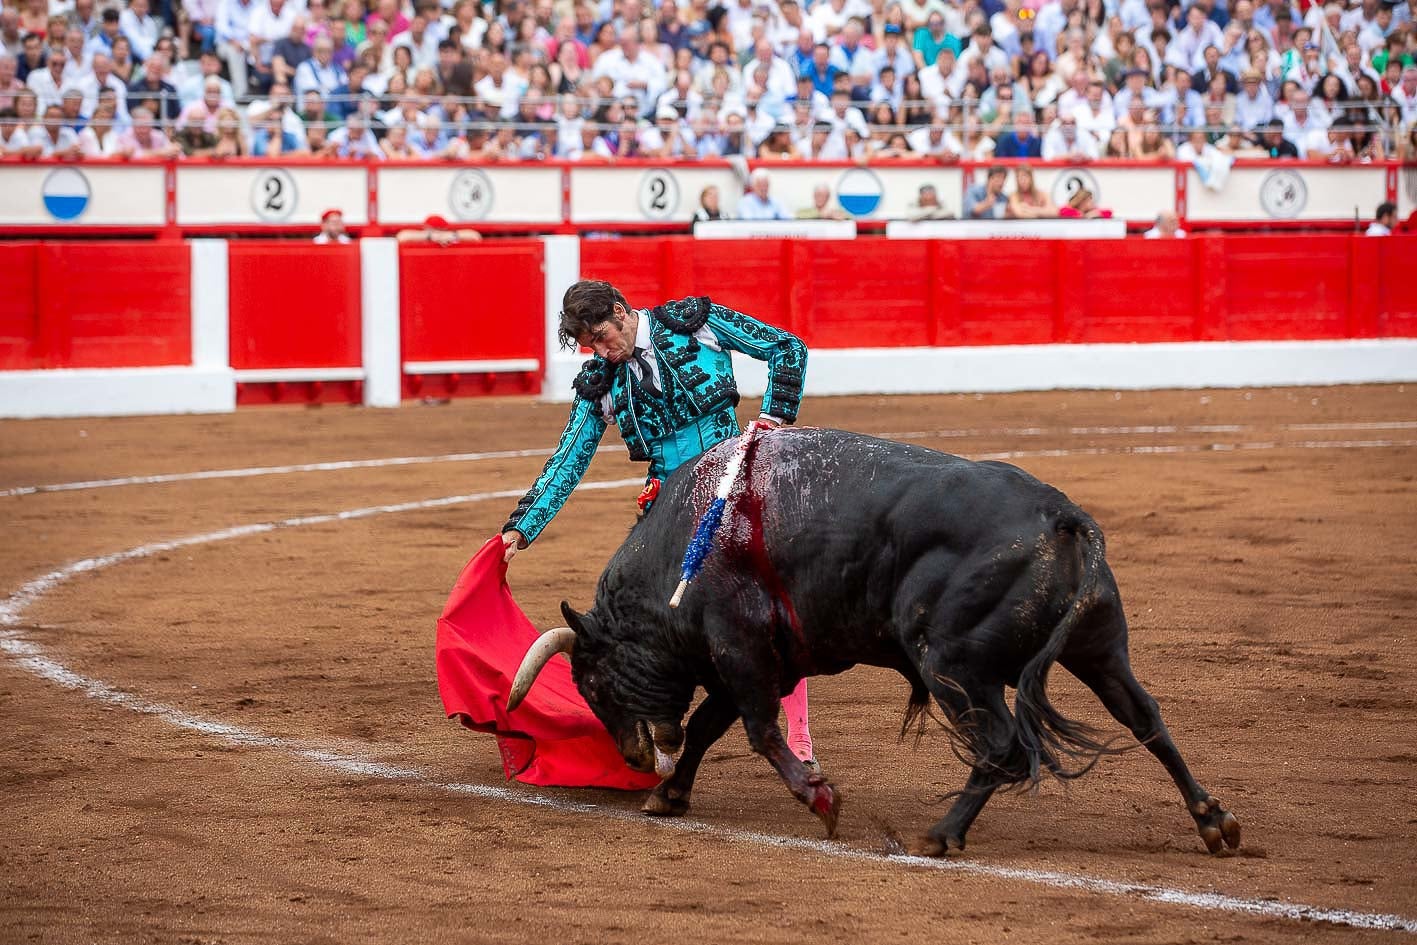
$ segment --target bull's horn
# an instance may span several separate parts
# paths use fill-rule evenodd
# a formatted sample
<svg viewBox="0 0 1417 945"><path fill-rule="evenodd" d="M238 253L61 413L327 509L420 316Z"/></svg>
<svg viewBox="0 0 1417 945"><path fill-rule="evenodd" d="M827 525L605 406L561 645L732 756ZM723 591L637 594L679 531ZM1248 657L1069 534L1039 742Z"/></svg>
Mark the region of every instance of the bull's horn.
<svg viewBox="0 0 1417 945"><path fill-rule="evenodd" d="M514 678L507 701L507 712L515 710L526 697L540 672L554 655L559 652L570 654L575 643L575 631L568 627L558 627L543 633L529 648Z"/></svg>

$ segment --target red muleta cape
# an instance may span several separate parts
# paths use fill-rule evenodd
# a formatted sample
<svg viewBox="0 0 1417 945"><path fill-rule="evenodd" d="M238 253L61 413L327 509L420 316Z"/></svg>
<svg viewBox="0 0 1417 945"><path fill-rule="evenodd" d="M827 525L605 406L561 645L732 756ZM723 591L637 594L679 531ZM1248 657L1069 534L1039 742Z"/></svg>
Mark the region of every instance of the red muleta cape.
<svg viewBox="0 0 1417 945"><path fill-rule="evenodd" d="M509 717L505 701L524 654L539 634L512 597L507 581L501 536L490 539L462 569L438 623L435 656L439 690L448 716L475 730L496 735L506 776L533 785L641 790L655 786L660 779L652 773L636 772L627 766L607 731L587 706L572 681L568 660L558 656L549 662L521 706Z"/></svg>

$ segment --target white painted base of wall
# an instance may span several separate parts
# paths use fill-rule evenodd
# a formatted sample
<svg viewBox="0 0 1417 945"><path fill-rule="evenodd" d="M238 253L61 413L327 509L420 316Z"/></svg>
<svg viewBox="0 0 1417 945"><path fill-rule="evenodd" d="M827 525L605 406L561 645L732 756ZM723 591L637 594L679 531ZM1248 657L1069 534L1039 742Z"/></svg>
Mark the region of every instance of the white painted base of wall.
<svg viewBox="0 0 1417 945"><path fill-rule="evenodd" d="M984 347L860 349L814 349L809 354L806 390L809 396L910 393L1001 392L1062 389L1176 389L1417 382L1417 339L1375 339L1371 340L1328 341L1032 345ZM571 383L585 356L561 353L550 359L542 396L551 401L571 401ZM759 397L766 388L766 365L735 354L734 361L741 394Z"/></svg>
<svg viewBox="0 0 1417 945"><path fill-rule="evenodd" d="M0 417L15 418L120 416L129 415L229 412L235 410L235 380L231 369L218 368L171 367L158 368L10 371L0 372Z"/></svg>

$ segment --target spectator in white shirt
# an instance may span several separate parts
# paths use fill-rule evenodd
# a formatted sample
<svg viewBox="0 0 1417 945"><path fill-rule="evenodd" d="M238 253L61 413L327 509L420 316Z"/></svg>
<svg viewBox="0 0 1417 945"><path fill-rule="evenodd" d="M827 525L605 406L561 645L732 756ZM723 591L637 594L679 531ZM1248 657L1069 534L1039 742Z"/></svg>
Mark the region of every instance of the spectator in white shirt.
<svg viewBox="0 0 1417 945"><path fill-rule="evenodd" d="M52 105L57 106L61 104L64 84L64 71L69 59L64 49L50 49L44 68L31 71L26 81L26 86L36 93L38 110L41 114Z"/></svg>
<svg viewBox="0 0 1417 945"><path fill-rule="evenodd" d="M834 131L838 133L845 128L849 127L864 139L869 137L869 129L863 113L860 109L851 104L852 100L849 93L841 88L832 93L830 98L831 112L825 118L834 126Z"/></svg>
<svg viewBox="0 0 1417 945"><path fill-rule="evenodd" d="M1385 45L1388 37L1396 27L1394 20L1394 7L1384 3L1379 7L1374 21L1365 27L1358 35L1358 43L1365 55L1371 56L1372 51Z"/></svg>
<svg viewBox="0 0 1417 945"><path fill-rule="evenodd" d="M69 29L64 34L64 47L69 59L65 69L64 76L67 83L75 82L87 75L91 70L90 58L91 54L87 51L85 37L79 30Z"/></svg>
<svg viewBox="0 0 1417 945"><path fill-rule="evenodd" d="M489 111L513 113L522 90L516 82L508 73L508 61L503 53L494 51L489 56L487 62L487 73L474 84L474 93L487 107Z"/></svg>
<svg viewBox="0 0 1417 945"><path fill-rule="evenodd" d="M248 93L248 58L251 52L250 33L250 20L255 9L263 0L219 0L219 12L216 26L217 48L228 67L231 83L237 97L244 98Z"/></svg>
<svg viewBox="0 0 1417 945"><path fill-rule="evenodd" d="M117 97L116 109L117 113L115 117L119 125L126 125L128 121L126 104L127 88L112 70L112 60L106 53L95 52L93 56L92 72L73 85L84 94L83 115L93 115L98 104L99 93L105 89L112 90Z"/></svg>
<svg viewBox="0 0 1417 945"><path fill-rule="evenodd" d="M161 23L154 17L150 15L148 0L129 0L129 6L120 15L120 30L130 41L134 57L141 63L151 56L161 35Z"/></svg>
<svg viewBox="0 0 1417 945"><path fill-rule="evenodd" d="M50 156L76 158L81 154L79 146L77 132L65 124L65 116L61 106L49 106L44 113L44 123L31 128L28 137L31 154L37 146L37 156L46 157Z"/></svg>
<svg viewBox="0 0 1417 945"><path fill-rule="evenodd" d="M115 108L113 104L105 102L96 109L87 125L78 135L78 144L83 157L93 159L110 157L117 153L119 133L114 126Z"/></svg>
<svg viewBox="0 0 1417 945"><path fill-rule="evenodd" d="M1410 128L1417 120L1417 66L1408 65L1404 68L1401 74L1401 80L1391 93L1391 98L1399 113L1399 124L1401 128Z"/></svg>
<svg viewBox="0 0 1417 945"><path fill-rule="evenodd" d="M1284 127L1284 138L1290 141L1298 150L1301 159L1305 157L1308 144L1318 142L1318 135L1325 135L1329 123L1314 109L1310 107L1310 98L1308 93L1300 89L1293 92L1289 97L1289 107L1282 116Z"/></svg>
<svg viewBox="0 0 1417 945"><path fill-rule="evenodd" d="M328 136L328 141L338 156L344 158L369 159L381 160L384 155L376 138L367 125L363 116L356 113L347 117L345 125L337 129Z"/></svg>
<svg viewBox="0 0 1417 945"><path fill-rule="evenodd" d="M951 87L956 60L953 50L947 46L941 48L938 52L935 64L919 71L918 75L922 97L937 108L948 107L954 94Z"/></svg>
<svg viewBox="0 0 1417 945"><path fill-rule="evenodd" d="M766 82L761 85L761 91L779 96L784 100L794 95L797 87L796 79L791 66L787 61L776 55L771 42L764 38L758 40L754 46L754 57L744 65L742 72L743 87L747 88L758 84L753 81L754 73L759 65L765 64L767 69Z"/></svg>
<svg viewBox="0 0 1417 945"><path fill-rule="evenodd" d="M1100 147L1098 139L1088 130L1080 129L1076 113L1063 113L1054 121L1045 134L1041 146L1041 158L1046 161L1063 160L1076 162L1095 160L1099 157Z"/></svg>
<svg viewBox="0 0 1417 945"><path fill-rule="evenodd" d="M36 97L32 90L25 88L15 94L15 107L13 117L0 117L0 155L6 154L25 156L35 156L39 151L29 152L29 131L31 127L38 129L42 126L37 122L35 107Z"/></svg>
<svg viewBox="0 0 1417 945"><path fill-rule="evenodd" d="M740 199L737 209L737 218L743 220L785 220L793 218L778 201L770 196L770 175L765 168L757 168L750 177L750 191Z"/></svg>
<svg viewBox="0 0 1417 945"><path fill-rule="evenodd" d="M850 17L832 44L830 63L840 71L849 75L862 71L875 75L875 52L864 42L865 32L863 21L856 17Z"/></svg>
<svg viewBox="0 0 1417 945"><path fill-rule="evenodd" d="M184 109L202 98L208 79L217 78L221 93L221 104L227 107L235 107L234 91L231 84L220 76L221 60L214 50L201 53L199 60L198 73L185 80L178 88L180 105Z"/></svg>
<svg viewBox="0 0 1417 945"><path fill-rule="evenodd" d="M1274 104L1258 69L1248 68L1241 75L1241 89L1235 98L1235 122L1243 131L1250 131L1268 122L1274 115Z"/></svg>
<svg viewBox="0 0 1417 945"><path fill-rule="evenodd" d="M1376 20L1376 15L1380 5L1380 0L1361 0L1359 5L1341 14L1340 30L1344 32L1351 31L1359 33Z"/></svg>
<svg viewBox="0 0 1417 945"><path fill-rule="evenodd" d="M342 213L339 209L328 209L321 214L321 231L313 238L313 243L318 245L341 244L347 244L352 241L346 230Z"/></svg>
<svg viewBox="0 0 1417 945"><path fill-rule="evenodd" d="M1393 227L1396 223L1397 207L1393 202L1384 202L1377 207L1374 220L1365 232L1365 236L1386 236L1391 235Z"/></svg>
<svg viewBox="0 0 1417 945"><path fill-rule="evenodd" d="M907 141L912 151L917 154L946 160L957 159L961 152L960 143L955 135L947 126L947 112L937 109L928 126L916 128L907 133Z"/></svg>
<svg viewBox="0 0 1417 945"><path fill-rule="evenodd" d="M425 115L419 122L415 133L410 134L410 146L423 160L452 159L458 156L462 142L445 134L440 119L432 115Z"/></svg>
<svg viewBox="0 0 1417 945"><path fill-rule="evenodd" d="M962 87L967 79L971 62L981 62L986 75L993 75L996 70L1011 72L1010 60L1005 52L994 45L993 38L988 26L983 23L975 28L971 45L961 53L955 65L952 79L957 89Z"/></svg>
<svg viewBox="0 0 1417 945"><path fill-rule="evenodd" d="M1168 50L1168 61L1173 61L1188 71L1199 69L1203 64L1203 53L1206 46L1213 45L1222 50L1226 48L1225 38L1219 26L1207 17L1206 11L1198 2L1188 9L1186 16L1187 26L1177 34Z"/></svg>
<svg viewBox="0 0 1417 945"><path fill-rule="evenodd" d="M815 35L828 39L841 32L847 23L846 0L817 0L811 7L809 15L809 24Z"/></svg>
<svg viewBox="0 0 1417 945"><path fill-rule="evenodd" d="M435 20L430 20L430 14L421 12L414 16L410 23L409 29L398 34L390 44L394 47L407 47L412 55L414 69L436 68L438 64L438 45L445 35L440 24Z"/></svg>
<svg viewBox="0 0 1417 945"><path fill-rule="evenodd" d="M303 100L308 91L317 90L325 100L340 86L347 82L347 73L333 60L334 46L332 39L328 36L322 35L316 38L312 47L313 56L299 65L296 69L293 84L296 97Z"/></svg>
<svg viewBox="0 0 1417 945"><path fill-rule="evenodd" d="M884 68L888 66L894 67L898 83L903 81L905 76L914 73L916 69L915 59L910 50L903 41L902 29L898 24L887 23L884 28L882 47L877 51L875 61L875 70L877 74Z"/></svg>
<svg viewBox="0 0 1417 945"><path fill-rule="evenodd" d="M594 77L609 76L614 83L613 94L621 99L632 95L637 103L639 115L644 115L667 85L664 65L657 57L643 48L637 24L621 29L619 46L602 54L596 61L593 71Z"/></svg>
<svg viewBox="0 0 1417 945"><path fill-rule="evenodd" d="M1177 215L1172 211L1162 211L1157 215L1154 226L1143 234L1146 239L1184 238L1188 235L1185 230L1180 228Z"/></svg>
<svg viewBox="0 0 1417 945"><path fill-rule="evenodd" d="M5 53L18 58L23 48L23 35L19 29L20 23L19 12L7 6L0 9L0 53Z"/></svg>
<svg viewBox="0 0 1417 945"><path fill-rule="evenodd" d="M274 74L272 63L276 43L291 34L294 24L299 15L295 4L288 0L258 0L250 15L248 44L250 52L248 82L263 89L275 81L284 81L284 77ZM375 20L367 28L368 33L373 35L376 25L382 25L382 21Z"/></svg>
<svg viewBox="0 0 1417 945"><path fill-rule="evenodd" d="M17 76L18 68L18 58L6 52L0 52L0 111L10 110L14 104L15 93L25 88L24 83L20 82Z"/></svg>

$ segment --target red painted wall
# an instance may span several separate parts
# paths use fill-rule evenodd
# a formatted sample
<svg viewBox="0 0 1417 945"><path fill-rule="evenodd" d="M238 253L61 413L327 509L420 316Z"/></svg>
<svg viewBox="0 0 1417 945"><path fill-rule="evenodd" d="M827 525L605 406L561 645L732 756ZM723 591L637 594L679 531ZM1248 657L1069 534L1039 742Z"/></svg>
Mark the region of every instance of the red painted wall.
<svg viewBox="0 0 1417 945"><path fill-rule="evenodd" d="M1331 339L1353 337L1417 337L1417 281L1410 277L1411 260L1417 259L1417 234L1371 239L1355 235L1211 235L1176 241L1073 241L1053 240L893 241L866 238L850 242L765 240L696 241L686 237L581 241L582 276L614 281L636 306L699 293L795 332L816 348L1234 340Z"/></svg>
<svg viewBox="0 0 1417 945"><path fill-rule="evenodd" d="M404 362L535 359L539 366L544 359L544 246L539 240L493 240L447 248L416 244L400 247L401 346ZM404 375L405 397L442 397L540 393L542 369L527 371Z"/></svg>
<svg viewBox="0 0 1417 945"><path fill-rule="evenodd" d="M404 361L423 361L543 358L544 305L543 245L535 240L499 240L458 247L441 248L422 244L400 247L401 335Z"/></svg>
<svg viewBox="0 0 1417 945"><path fill-rule="evenodd" d="M234 370L312 367L358 367L362 365L360 256L358 244L318 246L305 242L229 242L230 361Z"/></svg>
<svg viewBox="0 0 1417 945"><path fill-rule="evenodd" d="M130 243L45 243L0 244L0 269L5 287L0 292L0 369L141 367L191 364L191 292L190 253L186 244Z"/></svg>

